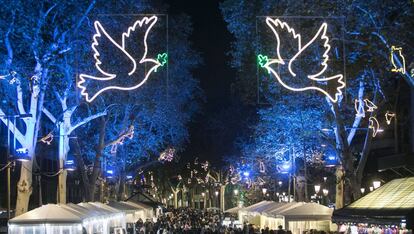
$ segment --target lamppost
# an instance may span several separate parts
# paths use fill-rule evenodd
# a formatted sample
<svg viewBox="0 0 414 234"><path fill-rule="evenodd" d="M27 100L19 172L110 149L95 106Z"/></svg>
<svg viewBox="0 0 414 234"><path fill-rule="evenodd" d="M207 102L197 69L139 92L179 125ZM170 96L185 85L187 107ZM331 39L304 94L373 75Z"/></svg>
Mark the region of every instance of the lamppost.
<svg viewBox="0 0 414 234"><path fill-rule="evenodd" d="M7 209L8 219L12 218L11 217L11 180L10 182L11 174L11 166L14 160L21 161L28 161L27 156L25 157L16 158L13 160L11 160L10 147L10 119L13 119L13 126L14 130L13 137L13 154L17 153L16 151L15 153L16 141L15 131L16 129L16 119L23 119L32 117L32 114L22 114L18 115L4 115L0 116L0 118L5 118L7 121L7 153L6 155L7 159L6 163L7 173Z"/></svg>
<svg viewBox="0 0 414 234"><path fill-rule="evenodd" d="M266 198L267 188L262 188L262 190L264 201Z"/></svg>

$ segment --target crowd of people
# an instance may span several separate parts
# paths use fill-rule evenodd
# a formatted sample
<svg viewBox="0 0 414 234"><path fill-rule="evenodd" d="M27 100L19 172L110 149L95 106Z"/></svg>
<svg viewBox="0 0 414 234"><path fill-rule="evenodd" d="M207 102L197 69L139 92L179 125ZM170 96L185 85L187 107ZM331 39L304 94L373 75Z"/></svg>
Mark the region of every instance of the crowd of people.
<svg viewBox="0 0 414 234"><path fill-rule="evenodd" d="M255 227L251 224L245 223L241 226L237 226L232 222L228 225L222 225L223 214L216 211L211 211L199 210L188 208L177 209L171 210L158 217L155 223L149 219L144 221L140 219L136 222L135 227L136 233L143 234L174 234L178 233L199 234L214 234L218 233L231 234L249 234L253 233L276 234L291 234L291 232L283 230L281 225L278 230L271 230L268 228L260 230Z"/></svg>

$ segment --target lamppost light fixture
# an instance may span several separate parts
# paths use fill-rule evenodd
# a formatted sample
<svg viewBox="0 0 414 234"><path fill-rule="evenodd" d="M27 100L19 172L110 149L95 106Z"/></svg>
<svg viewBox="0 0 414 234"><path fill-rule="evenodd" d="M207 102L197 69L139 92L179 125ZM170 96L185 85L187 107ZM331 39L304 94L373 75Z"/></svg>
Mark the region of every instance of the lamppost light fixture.
<svg viewBox="0 0 414 234"><path fill-rule="evenodd" d="M233 191L235 193L233 194L237 196L239 192L239 191L240 190L236 189Z"/></svg>
<svg viewBox="0 0 414 234"><path fill-rule="evenodd" d="M373 181L373 185L374 189L376 189L380 187L381 186L381 182L379 181Z"/></svg>
<svg viewBox="0 0 414 234"><path fill-rule="evenodd" d="M323 177L324 182L326 182L327 181L327 177Z"/></svg>
<svg viewBox="0 0 414 234"><path fill-rule="evenodd" d="M216 197L220 194L219 193L218 191L215 191L215 195Z"/></svg>
<svg viewBox="0 0 414 234"><path fill-rule="evenodd" d="M319 193L321 186L320 185L315 185L314 187L316 195L318 193Z"/></svg>
<svg viewBox="0 0 414 234"><path fill-rule="evenodd" d="M328 189L323 189L322 192L323 190L323 195L326 196L328 195L329 191Z"/></svg>
<svg viewBox="0 0 414 234"><path fill-rule="evenodd" d="M282 181L278 181L278 185L281 186L282 186L283 182Z"/></svg>
<svg viewBox="0 0 414 234"><path fill-rule="evenodd" d="M369 189L371 192L375 189L371 186L370 185Z"/></svg>
<svg viewBox="0 0 414 234"><path fill-rule="evenodd" d="M365 192L365 188L361 188L360 190L363 195Z"/></svg>
<svg viewBox="0 0 414 234"><path fill-rule="evenodd" d="M265 195L267 192L267 188L262 188L262 193Z"/></svg>

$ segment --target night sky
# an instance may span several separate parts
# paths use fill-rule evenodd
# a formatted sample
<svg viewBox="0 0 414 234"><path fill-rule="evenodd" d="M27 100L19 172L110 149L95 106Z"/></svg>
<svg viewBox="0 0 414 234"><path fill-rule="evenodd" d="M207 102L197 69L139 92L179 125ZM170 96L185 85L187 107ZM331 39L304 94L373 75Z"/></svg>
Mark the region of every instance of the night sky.
<svg viewBox="0 0 414 234"><path fill-rule="evenodd" d="M232 39L232 35L227 31L226 24L221 15L219 7L219 1L215 0L192 1L172 0L167 1L170 6L170 15L185 13L191 17L193 24L193 33L190 39L193 44L193 48L200 52L203 59L203 64L194 73L195 78L199 80L205 96L205 102L201 104L201 110L199 114L191 125L190 132L190 141L182 155L184 161L197 157L217 162L230 145L219 147L220 142L214 141L214 136L210 137L206 136L206 130L209 120L217 113L227 108L230 103L230 85L236 73L229 67L231 57L225 54L229 51ZM212 148L217 149L212 152Z"/></svg>

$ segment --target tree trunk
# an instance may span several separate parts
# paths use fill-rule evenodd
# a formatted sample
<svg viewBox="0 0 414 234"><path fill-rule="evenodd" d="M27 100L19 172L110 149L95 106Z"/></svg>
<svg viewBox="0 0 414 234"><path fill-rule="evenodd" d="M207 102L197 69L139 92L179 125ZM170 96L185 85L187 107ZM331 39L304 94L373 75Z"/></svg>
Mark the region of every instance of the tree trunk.
<svg viewBox="0 0 414 234"><path fill-rule="evenodd" d="M336 168L336 193L335 208L338 209L344 207L344 177L343 168L340 166Z"/></svg>
<svg viewBox="0 0 414 234"><path fill-rule="evenodd" d="M297 176L296 179L295 188L296 186L296 198L295 196L296 201L301 202L307 201L306 200L306 195L305 190L306 184L306 180L305 176Z"/></svg>
<svg viewBox="0 0 414 234"><path fill-rule="evenodd" d="M33 151L28 151L33 153L29 156L31 156L32 160L27 162L22 162L21 172L19 181L17 185L17 196L16 205L15 216L18 216L28 211L29 204L31 193L32 195L32 175L31 170L32 172L33 158L34 156Z"/></svg>
<svg viewBox="0 0 414 234"><path fill-rule="evenodd" d="M223 212L224 212L226 207L225 206L225 193L226 185L221 185L220 188L220 207Z"/></svg>

